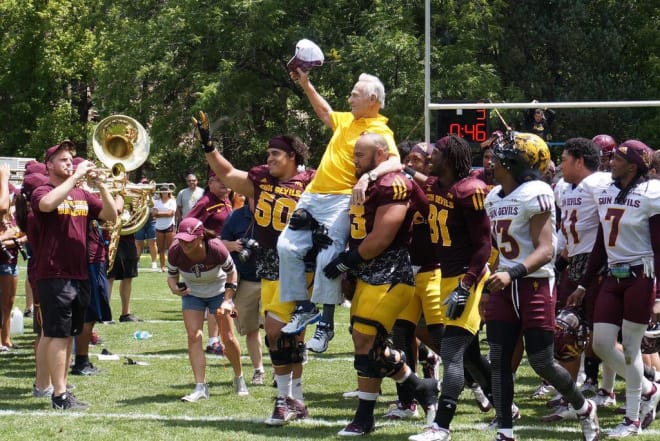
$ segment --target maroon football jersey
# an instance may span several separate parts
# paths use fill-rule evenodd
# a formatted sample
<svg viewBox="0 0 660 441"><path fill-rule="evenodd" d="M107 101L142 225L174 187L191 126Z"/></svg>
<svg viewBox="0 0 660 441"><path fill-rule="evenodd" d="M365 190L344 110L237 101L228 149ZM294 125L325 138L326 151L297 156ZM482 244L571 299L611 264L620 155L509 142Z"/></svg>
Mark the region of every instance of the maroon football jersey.
<svg viewBox="0 0 660 441"><path fill-rule="evenodd" d="M388 249L404 248L408 246L410 239L410 229L414 213L420 208L411 203L414 183L402 173L389 173L382 176L367 188L363 205L351 205L349 212L351 227L351 235L349 241L349 248L356 248L373 229L377 209L381 206L394 203L410 204L405 220L401 225Z"/></svg>
<svg viewBox="0 0 660 441"><path fill-rule="evenodd" d="M261 247L275 249L279 235L287 225L289 218L295 209L298 201L304 190L314 176L315 170L306 170L297 174L288 180L281 182L276 178L270 175L268 165L260 165L249 170L248 177L253 183L255 207L254 213L255 227L255 237Z"/></svg>
<svg viewBox="0 0 660 441"><path fill-rule="evenodd" d="M50 183L34 189L31 200L31 206L39 226L37 239L35 243L39 248L36 257L34 276L35 281L52 278L65 279L84 280L88 279L87 230L89 220L98 218L102 208L102 201L92 194L80 188L73 188L55 210L47 213L39 211L39 201L55 187Z"/></svg>
<svg viewBox="0 0 660 441"><path fill-rule="evenodd" d="M467 273L468 266L475 277L479 275L490 254L490 234L488 217L484 208L484 199L488 191L485 182L473 177L466 177L448 188L442 187L437 178L430 178L423 186L430 204L428 220L431 232L431 242L434 246L440 261L443 276L453 277ZM473 259L478 252L479 259L484 262L477 262Z"/></svg>
<svg viewBox="0 0 660 441"><path fill-rule="evenodd" d="M220 237L225 222L232 211L232 205L229 199L222 200L212 193L207 191L197 202L185 217L193 217L201 221L205 228L212 230Z"/></svg>

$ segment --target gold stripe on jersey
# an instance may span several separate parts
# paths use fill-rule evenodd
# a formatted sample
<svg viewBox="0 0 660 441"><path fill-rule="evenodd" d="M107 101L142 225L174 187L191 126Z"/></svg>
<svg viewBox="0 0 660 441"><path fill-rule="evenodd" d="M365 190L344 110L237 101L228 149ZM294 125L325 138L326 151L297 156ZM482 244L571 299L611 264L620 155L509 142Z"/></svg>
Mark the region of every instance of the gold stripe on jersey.
<svg viewBox="0 0 660 441"><path fill-rule="evenodd" d="M407 187L403 177L401 176L396 176L393 181L392 184L393 195L392 199L395 201L402 200L407 200Z"/></svg>
<svg viewBox="0 0 660 441"><path fill-rule="evenodd" d="M484 206L485 194L482 188L477 188L472 196L472 202L475 210L477 211L484 210Z"/></svg>

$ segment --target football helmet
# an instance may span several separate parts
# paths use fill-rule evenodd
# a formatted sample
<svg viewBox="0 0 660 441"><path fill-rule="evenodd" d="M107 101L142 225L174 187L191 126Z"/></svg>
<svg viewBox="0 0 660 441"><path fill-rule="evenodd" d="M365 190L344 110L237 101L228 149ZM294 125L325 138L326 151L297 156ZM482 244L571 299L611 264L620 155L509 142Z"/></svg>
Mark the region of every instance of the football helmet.
<svg viewBox="0 0 660 441"><path fill-rule="evenodd" d="M550 161L550 152L548 147L544 140L535 134L511 131L502 137L496 138L493 144L493 150L496 157L500 162L513 176L518 183L539 179L545 172Z"/></svg>
<svg viewBox="0 0 660 441"><path fill-rule="evenodd" d="M555 359L562 361L569 361L574 360L580 356L584 349L587 343L589 335L588 327L584 321L579 310L572 307L567 307L560 310L556 317L555 324L554 345Z"/></svg>
<svg viewBox="0 0 660 441"><path fill-rule="evenodd" d="M600 134L593 137L592 141L597 144L600 149L600 156L611 156L618 145L613 137L609 135L605 134Z"/></svg>

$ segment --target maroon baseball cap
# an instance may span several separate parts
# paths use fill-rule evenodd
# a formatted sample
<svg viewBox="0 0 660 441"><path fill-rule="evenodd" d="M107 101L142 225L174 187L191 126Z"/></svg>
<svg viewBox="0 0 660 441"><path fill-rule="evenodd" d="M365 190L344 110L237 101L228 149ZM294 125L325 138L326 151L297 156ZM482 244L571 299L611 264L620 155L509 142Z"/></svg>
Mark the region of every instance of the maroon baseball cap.
<svg viewBox="0 0 660 441"><path fill-rule="evenodd" d="M47 174L47 170L46 165L35 160L32 160L25 164L25 174L23 175L36 174L34 173L39 174L45 175Z"/></svg>
<svg viewBox="0 0 660 441"><path fill-rule="evenodd" d="M190 242L199 237L202 237L204 234L204 228L203 223L199 220L193 217L189 217L183 219L180 224L175 238L186 242Z"/></svg>
<svg viewBox="0 0 660 441"><path fill-rule="evenodd" d="M65 150L69 151L73 155L75 155L76 148L74 142L66 140L60 143L49 148L46 152L44 162L48 162L52 157L60 151Z"/></svg>
<svg viewBox="0 0 660 441"><path fill-rule="evenodd" d="M617 147L615 148L614 152L624 158L628 162L637 165L638 169L643 173L647 173L649 171L652 160L652 154L653 150L649 148L646 144L638 140L628 140L623 142Z"/></svg>
<svg viewBox="0 0 660 441"><path fill-rule="evenodd" d="M295 54L289 61L287 65L288 70L295 73L297 68L307 72L313 67L321 66L324 61L324 55L321 49L313 42L307 39L303 39L297 42Z"/></svg>
<svg viewBox="0 0 660 441"><path fill-rule="evenodd" d="M24 176L23 182L21 188L21 192L25 195L27 199L31 198L31 194L36 188L46 184L48 182L48 178L45 174L39 173L32 173Z"/></svg>

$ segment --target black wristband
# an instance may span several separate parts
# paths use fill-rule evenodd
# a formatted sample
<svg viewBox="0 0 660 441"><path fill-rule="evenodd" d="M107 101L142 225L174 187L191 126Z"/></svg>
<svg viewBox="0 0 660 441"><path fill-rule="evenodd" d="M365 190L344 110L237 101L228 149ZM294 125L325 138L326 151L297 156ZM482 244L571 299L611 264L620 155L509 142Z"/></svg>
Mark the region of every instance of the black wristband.
<svg viewBox="0 0 660 441"><path fill-rule="evenodd" d="M409 166L405 166L403 170L403 172L407 174L412 178L414 177L417 172L416 170Z"/></svg>
<svg viewBox="0 0 660 441"><path fill-rule="evenodd" d="M227 289L231 289L235 292L236 292L238 287L237 284L228 282L224 284L225 290Z"/></svg>
<svg viewBox="0 0 660 441"><path fill-rule="evenodd" d="M519 263L510 268L506 269L506 271L510 276L512 280L517 279L523 277L528 273L527 269L523 264Z"/></svg>
<svg viewBox="0 0 660 441"><path fill-rule="evenodd" d="M210 145L204 144L202 142L202 147L205 153L210 153L217 149L212 141L210 141Z"/></svg>

